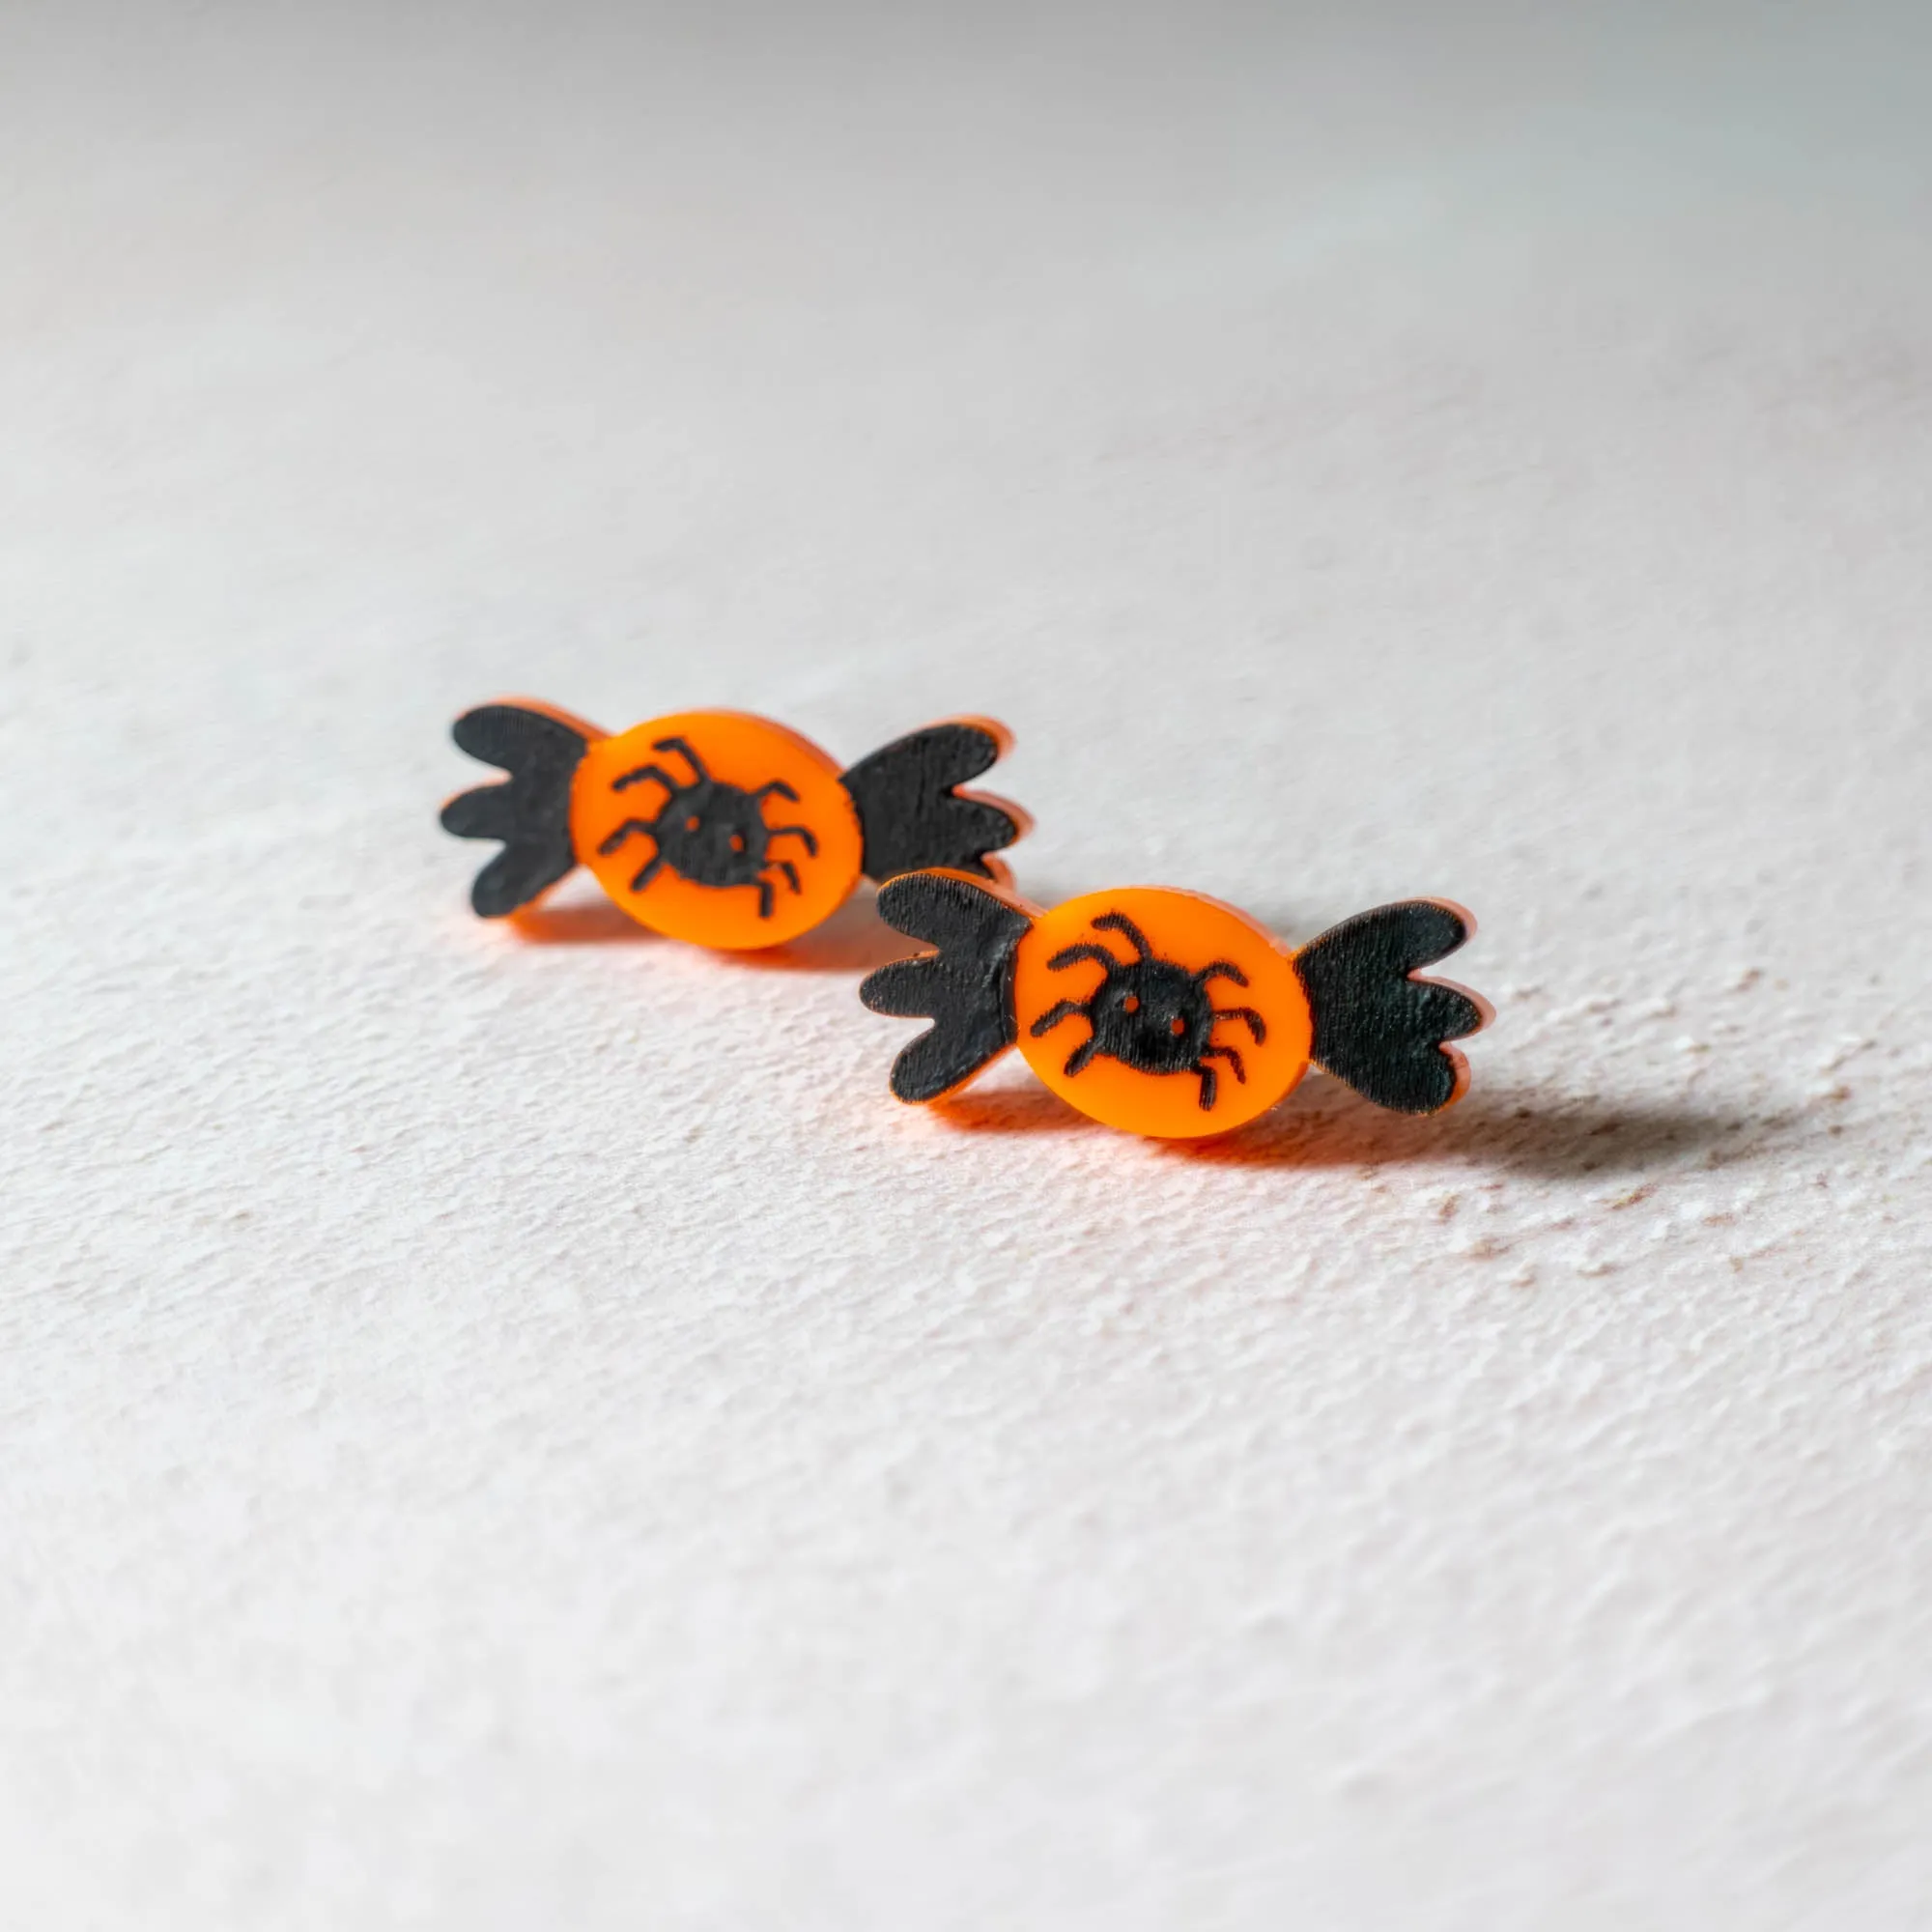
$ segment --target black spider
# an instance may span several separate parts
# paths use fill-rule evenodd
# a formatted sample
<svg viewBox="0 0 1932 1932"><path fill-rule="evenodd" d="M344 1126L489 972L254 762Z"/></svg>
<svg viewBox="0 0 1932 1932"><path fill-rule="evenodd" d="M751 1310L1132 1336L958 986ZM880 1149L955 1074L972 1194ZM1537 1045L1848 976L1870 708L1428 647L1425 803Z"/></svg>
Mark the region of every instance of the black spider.
<svg viewBox="0 0 1932 1932"><path fill-rule="evenodd" d="M1103 962L1107 974L1087 1001L1063 1000L1032 1023L1031 1036L1040 1037L1066 1018L1076 1015L1087 1018L1093 1031L1065 1061L1065 1073L1076 1076L1097 1053L1120 1061L1138 1071L1157 1074L1192 1072L1200 1078L1200 1108L1210 1111L1216 1102L1217 1073L1207 1062L1217 1057L1230 1062L1237 1081L1245 1085L1245 1070L1235 1048L1211 1043L1211 1030L1218 1020L1238 1018L1245 1023L1256 1045L1265 1042L1266 1027L1262 1015L1249 1006L1215 1009L1208 995L1208 983L1220 977L1246 987L1247 976L1234 963L1220 959L1196 972L1156 956L1144 934L1125 915L1110 911L1091 921L1094 930L1119 930L1135 946L1139 957L1129 964L1099 944L1082 943L1065 949L1048 961L1049 970L1060 971L1085 959Z"/></svg>
<svg viewBox="0 0 1932 1932"><path fill-rule="evenodd" d="M712 778L694 750L681 736L653 741L654 751L679 753L696 775L695 781L680 786L658 763L647 763L614 780L613 793L652 779L667 787L668 795L654 819L627 818L599 844L600 853L609 856L635 833L651 837L657 849L631 881L631 891L642 892L663 866L688 880L709 887L755 886L759 895L759 918L772 917L775 887L762 875L767 868L781 871L795 895L803 890L791 860L768 857L768 844L781 835L799 836L811 857L818 854L815 835L805 825L766 825L760 803L770 793L797 803L798 793L783 781L774 781L750 791Z"/></svg>

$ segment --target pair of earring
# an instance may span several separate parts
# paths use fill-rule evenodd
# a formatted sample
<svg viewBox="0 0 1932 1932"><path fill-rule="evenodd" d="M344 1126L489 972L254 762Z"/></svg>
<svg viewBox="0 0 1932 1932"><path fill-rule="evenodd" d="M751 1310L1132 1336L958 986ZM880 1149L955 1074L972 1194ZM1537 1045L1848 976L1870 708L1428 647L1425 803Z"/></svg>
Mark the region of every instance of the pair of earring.
<svg viewBox="0 0 1932 1932"><path fill-rule="evenodd" d="M654 931L734 951L783 944L820 923L868 876L885 922L933 950L873 971L858 990L870 1010L933 1022L895 1056L889 1083L898 1100L927 1104L956 1092L1015 1044L1047 1086L1090 1117L1132 1132L1177 1138L1228 1132L1277 1105L1313 1063L1384 1108L1423 1115L1449 1106L1467 1087L1467 1064L1451 1043L1478 1030L1492 1015L1476 995L1416 973L1456 951L1474 930L1469 915L1446 899L1405 900L1351 918L1294 952L1236 908L1195 893L1148 887L1087 895L1045 910L1016 895L1000 853L1030 827L1018 806L959 788L993 765L1011 744L1004 725L978 716L946 720L899 739L845 769L798 732L746 713L717 710L668 715L612 736L553 706L516 699L471 709L453 727L458 747L510 776L452 798L440 820L454 835L501 841L470 892L478 915L501 918L535 900L582 862L623 911Z"/></svg>

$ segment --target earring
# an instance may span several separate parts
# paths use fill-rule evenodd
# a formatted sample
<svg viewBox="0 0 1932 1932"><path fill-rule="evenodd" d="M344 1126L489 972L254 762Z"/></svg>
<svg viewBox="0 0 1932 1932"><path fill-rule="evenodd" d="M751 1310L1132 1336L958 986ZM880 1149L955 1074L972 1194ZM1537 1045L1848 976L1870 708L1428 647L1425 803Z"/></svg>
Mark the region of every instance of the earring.
<svg viewBox="0 0 1932 1932"><path fill-rule="evenodd" d="M1046 910L956 869L921 871L891 881L877 895L882 919L936 951L874 970L860 986L860 999L874 1012L934 1021L895 1057L891 1089L903 1102L932 1102L957 1091L1015 1043L1037 1074L1073 1107L1107 1124L1147 1135L1182 1138L1226 1132L1259 1117L1286 1096L1311 1064L1320 1065L1378 1105L1406 1113L1430 1114L1452 1104L1467 1087L1467 1063L1448 1042L1477 1032L1492 1016L1485 1003L1462 988L1413 974L1457 950L1475 929L1467 912L1442 899L1408 900L1362 913L1293 952L1240 911L1196 893L1147 887L1089 895Z"/></svg>
<svg viewBox="0 0 1932 1932"><path fill-rule="evenodd" d="M709 947L735 950L781 945L820 923L847 897L862 873L877 881L934 865L1004 884L1009 874L993 854L1020 838L1031 823L1019 807L956 788L993 764L1011 743L1004 725L978 717L952 718L903 737L845 770L809 739L772 721L725 709L665 716L613 736L554 706L515 699L480 706L458 719L452 733L461 750L510 774L507 781L467 790L443 806L440 822L456 837L499 839L503 849L475 876L470 902L479 916L497 919L532 902L582 862L622 910L651 929Z"/></svg>

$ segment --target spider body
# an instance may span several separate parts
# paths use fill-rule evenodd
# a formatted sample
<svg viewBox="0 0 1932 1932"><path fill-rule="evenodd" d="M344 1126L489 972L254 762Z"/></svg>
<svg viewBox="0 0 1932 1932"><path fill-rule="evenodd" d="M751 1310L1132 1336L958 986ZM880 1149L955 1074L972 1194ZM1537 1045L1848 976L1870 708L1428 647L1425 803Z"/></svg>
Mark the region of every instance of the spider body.
<svg viewBox="0 0 1932 1932"><path fill-rule="evenodd" d="M1226 1062L1238 1084L1246 1084L1246 1070L1238 1049L1213 1039L1213 1029L1224 1020L1240 1020L1257 1047L1266 1040L1266 1021L1250 1006L1215 1007L1208 988L1222 978L1245 988L1249 978L1234 961L1218 958L1197 972L1156 954L1145 934L1126 915L1114 909L1091 919L1092 930L1120 932L1135 948L1135 959L1123 960L1105 945L1087 941L1062 949L1047 961L1048 971L1060 972L1086 960L1104 965L1104 978L1086 1000L1063 999L1034 1020L1029 1034L1038 1039L1071 1017L1085 1018L1091 1031L1066 1059L1063 1072L1069 1078L1079 1074L1096 1055L1116 1060L1138 1072L1156 1075L1189 1073L1199 1080L1199 1108L1213 1110L1219 1087L1215 1060Z"/></svg>
<svg viewBox="0 0 1932 1932"><path fill-rule="evenodd" d="M667 793L654 818L625 817L596 847L608 858L635 836L651 839L654 850L629 882L632 892L643 893L662 868L700 886L715 888L752 887L757 892L759 919L771 919L777 888L767 873L780 873L795 895L803 890L793 859L773 855L770 848L781 836L797 838L809 855L817 857L819 840L805 824L768 825L763 814L763 801L772 795L797 803L799 794L788 782L776 779L750 790L712 777L697 754L681 735L653 740L651 750L680 755L695 776L682 783L655 761L625 771L612 781L610 789L616 794L648 781L662 785Z"/></svg>

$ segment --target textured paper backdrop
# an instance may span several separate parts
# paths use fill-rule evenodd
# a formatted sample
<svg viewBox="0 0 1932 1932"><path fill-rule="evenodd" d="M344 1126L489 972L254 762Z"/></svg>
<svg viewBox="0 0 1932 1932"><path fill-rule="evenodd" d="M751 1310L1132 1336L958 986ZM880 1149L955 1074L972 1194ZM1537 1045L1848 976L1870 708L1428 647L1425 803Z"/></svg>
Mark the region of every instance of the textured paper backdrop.
<svg viewBox="0 0 1932 1932"><path fill-rule="evenodd" d="M1932 16L1919 7L642 9L14 5L0 10L0 1047L7 1082L0 1406L0 1918L53 1928L1842 1928L1932 1923L1932 1126L1927 741L1932 720ZM1390 896L1448 894L1483 921L1456 970L1498 1006L1457 1115L1402 1123L1318 1078L1256 1129L1199 1150L1132 1143L1074 1119L1014 1065L945 1115L892 1105L885 1067L907 1032L853 997L884 936L865 904L779 957L718 960L637 934L578 881L524 940L465 911L479 850L437 832L439 799L478 775L446 743L455 711L506 691L548 696L614 727L690 703L754 707L851 756L948 710L993 711L1019 733L1000 784L1038 815L1016 867L1038 898L1141 880L1215 892L1300 937Z"/></svg>

